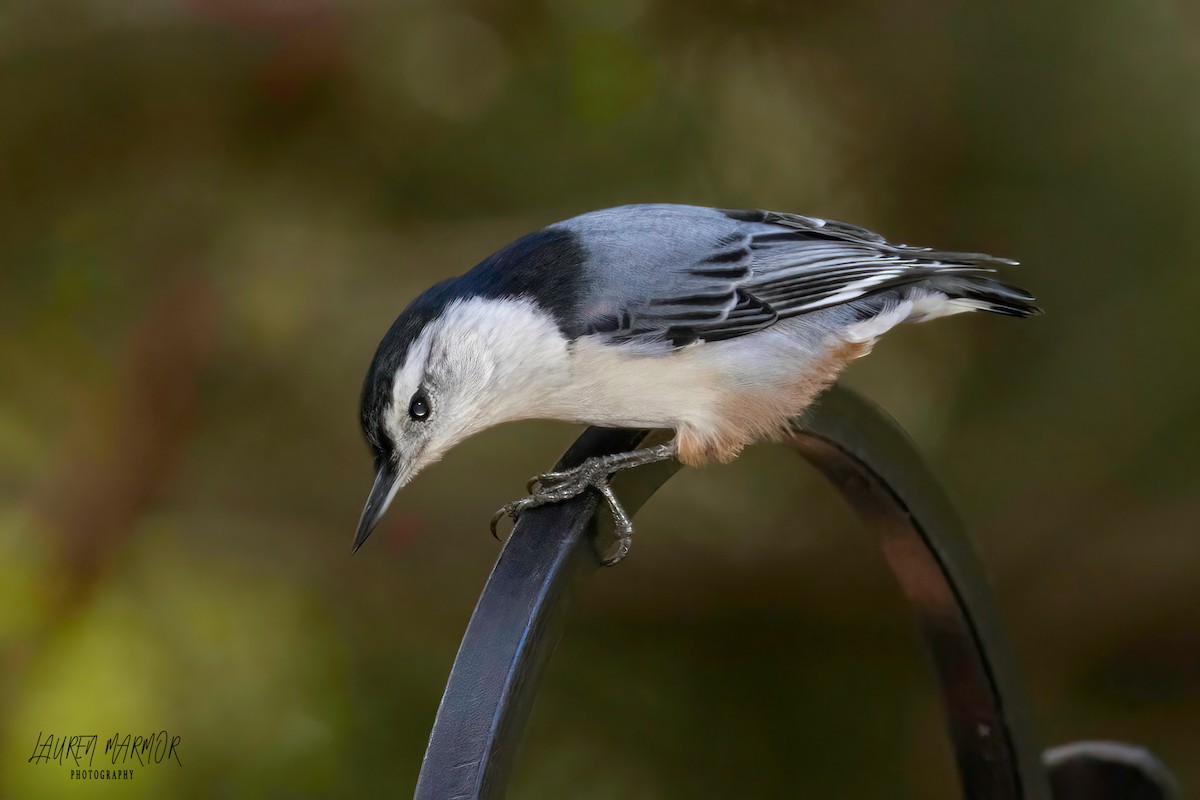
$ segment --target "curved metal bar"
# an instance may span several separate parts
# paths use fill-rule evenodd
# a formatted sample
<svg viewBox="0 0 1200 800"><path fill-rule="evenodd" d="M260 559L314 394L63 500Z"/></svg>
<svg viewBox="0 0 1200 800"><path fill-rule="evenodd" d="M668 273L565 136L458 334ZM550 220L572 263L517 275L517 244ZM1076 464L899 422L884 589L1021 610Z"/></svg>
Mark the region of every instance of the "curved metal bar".
<svg viewBox="0 0 1200 800"><path fill-rule="evenodd" d="M822 472L877 534L886 561L912 607L938 679L964 797L1049 799L1051 795L1023 686L987 580L963 526L940 487L901 428L877 407L847 391L831 391L796 421L789 444Z"/></svg>
<svg viewBox="0 0 1200 800"><path fill-rule="evenodd" d="M906 436L884 412L836 386L797 421L788 442L831 480L869 525L878 530L886 559L915 610L939 680L964 793L966 798L1048 800L1051 796L1019 680L987 585L962 526ZM417 800L503 797L540 676L555 646L567 606L585 578L601 565L594 542L605 540L597 525L597 494L589 492L573 500L527 511L509 538L487 582L465 634L438 711L416 789ZM584 432L555 468L569 468L592 456L633 449L659 433L594 428ZM674 461L621 472L612 483L631 515L680 467Z"/></svg>
<svg viewBox="0 0 1200 800"><path fill-rule="evenodd" d="M613 539L608 515L598 514L599 494L587 492L571 500L526 511L507 540L470 619L440 704L418 780L415 797L421 800L503 797L540 677L558 641L565 614L583 580L602 565L597 544ZM555 471L574 467L590 457L628 451L654 442L663 433L638 430L588 428L559 461ZM665 461L616 474L611 484L630 516L681 467L676 461Z"/></svg>

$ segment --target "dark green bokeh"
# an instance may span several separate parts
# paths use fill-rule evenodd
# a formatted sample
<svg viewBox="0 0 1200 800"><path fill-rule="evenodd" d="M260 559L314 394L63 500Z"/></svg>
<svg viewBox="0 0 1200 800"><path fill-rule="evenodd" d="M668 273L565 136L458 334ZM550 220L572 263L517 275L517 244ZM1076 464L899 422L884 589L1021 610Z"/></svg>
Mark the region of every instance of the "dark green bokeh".
<svg viewBox="0 0 1200 800"><path fill-rule="evenodd" d="M1086 738L1128 739L1153 747L1191 788L1200 785L1200 481L1200 371L1200 14L1181 0L1110 0L1048 4L574 1L530 5L240 0L34 1L0 3L0 654L0 796L339 797L410 792L442 685L477 591L496 553L485 521L577 435L570 425L528 422L473 438L406 490L361 554L348 557L353 527L372 477L357 427L358 388L378 338L413 294L537 226L596 207L644 200L775 208L856 221L901 241L1013 256L1049 314L1026 323L975 315L897 331L846 376L908 427L973 529L1009 620L1047 744ZM956 797L955 780L934 691L906 611L870 540L824 484L787 453L760 446L735 464L681 475L642 514L633 557L592 586L547 676L511 793L516 797ZM61 767L25 764L37 734L159 730L181 734L183 767L145 768L132 783L72 785Z"/></svg>

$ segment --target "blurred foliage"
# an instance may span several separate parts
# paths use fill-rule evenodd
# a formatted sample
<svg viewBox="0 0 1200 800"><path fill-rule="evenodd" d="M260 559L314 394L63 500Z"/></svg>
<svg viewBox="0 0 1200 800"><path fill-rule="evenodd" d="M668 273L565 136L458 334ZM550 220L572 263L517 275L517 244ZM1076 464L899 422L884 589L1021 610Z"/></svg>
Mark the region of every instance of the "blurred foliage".
<svg viewBox="0 0 1200 800"><path fill-rule="evenodd" d="M408 793L456 644L495 552L485 520L575 437L572 426L528 422L475 437L408 488L362 554L349 559L351 531L372 476L356 424L359 383L379 337L412 295L535 227L595 207L643 200L776 208L865 223L897 240L1015 256L1049 314L1027 323L963 317L897 332L846 376L911 430L974 530L1011 626L1048 744L1091 737L1132 740L1155 748L1194 791L1200 786L1200 496L1195 454L1200 448L1200 331L1194 307L1200 280L1200 12L1184 0L1029 3L574 0L529 4L296 0L13 0L0 6L0 657L0 796L340 797ZM682 475L643 513L633 558L595 582L551 666L518 769L514 797L956 797L937 700L904 608L871 542L827 488L785 452L757 447L736 464ZM25 764L37 734L162 729L181 735L181 768L144 768L131 783L69 784L64 769Z"/></svg>

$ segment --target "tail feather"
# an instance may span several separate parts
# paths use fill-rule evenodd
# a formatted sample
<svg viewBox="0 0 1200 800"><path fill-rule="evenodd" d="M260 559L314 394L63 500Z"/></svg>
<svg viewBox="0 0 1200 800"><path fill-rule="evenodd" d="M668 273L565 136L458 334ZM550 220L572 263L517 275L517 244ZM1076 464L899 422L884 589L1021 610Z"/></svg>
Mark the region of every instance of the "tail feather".
<svg viewBox="0 0 1200 800"><path fill-rule="evenodd" d="M1015 317L1027 317L1043 313L1041 308L1034 304L1034 297L1024 289L989 277L977 276L946 276L929 280L919 285L923 288L944 294L949 302L975 309Z"/></svg>
<svg viewBox="0 0 1200 800"><path fill-rule="evenodd" d="M1025 290L984 275L956 273L943 274L880 293L847 304L855 313L855 321L847 326L843 335L848 341L871 342L895 326L907 322L919 322L970 311L982 311L1015 317L1025 317L1041 314L1042 310L1033 303L1034 298Z"/></svg>

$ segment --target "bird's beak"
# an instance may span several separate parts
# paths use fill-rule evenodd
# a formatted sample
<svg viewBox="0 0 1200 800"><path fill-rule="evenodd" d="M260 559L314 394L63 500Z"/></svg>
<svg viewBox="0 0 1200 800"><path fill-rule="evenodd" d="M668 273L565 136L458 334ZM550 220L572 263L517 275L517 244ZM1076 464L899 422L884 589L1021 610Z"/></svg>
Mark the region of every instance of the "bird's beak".
<svg viewBox="0 0 1200 800"><path fill-rule="evenodd" d="M392 501L396 493L407 481L395 464L387 461L379 470L362 512L354 539L352 553L357 551L366 540Z"/></svg>

